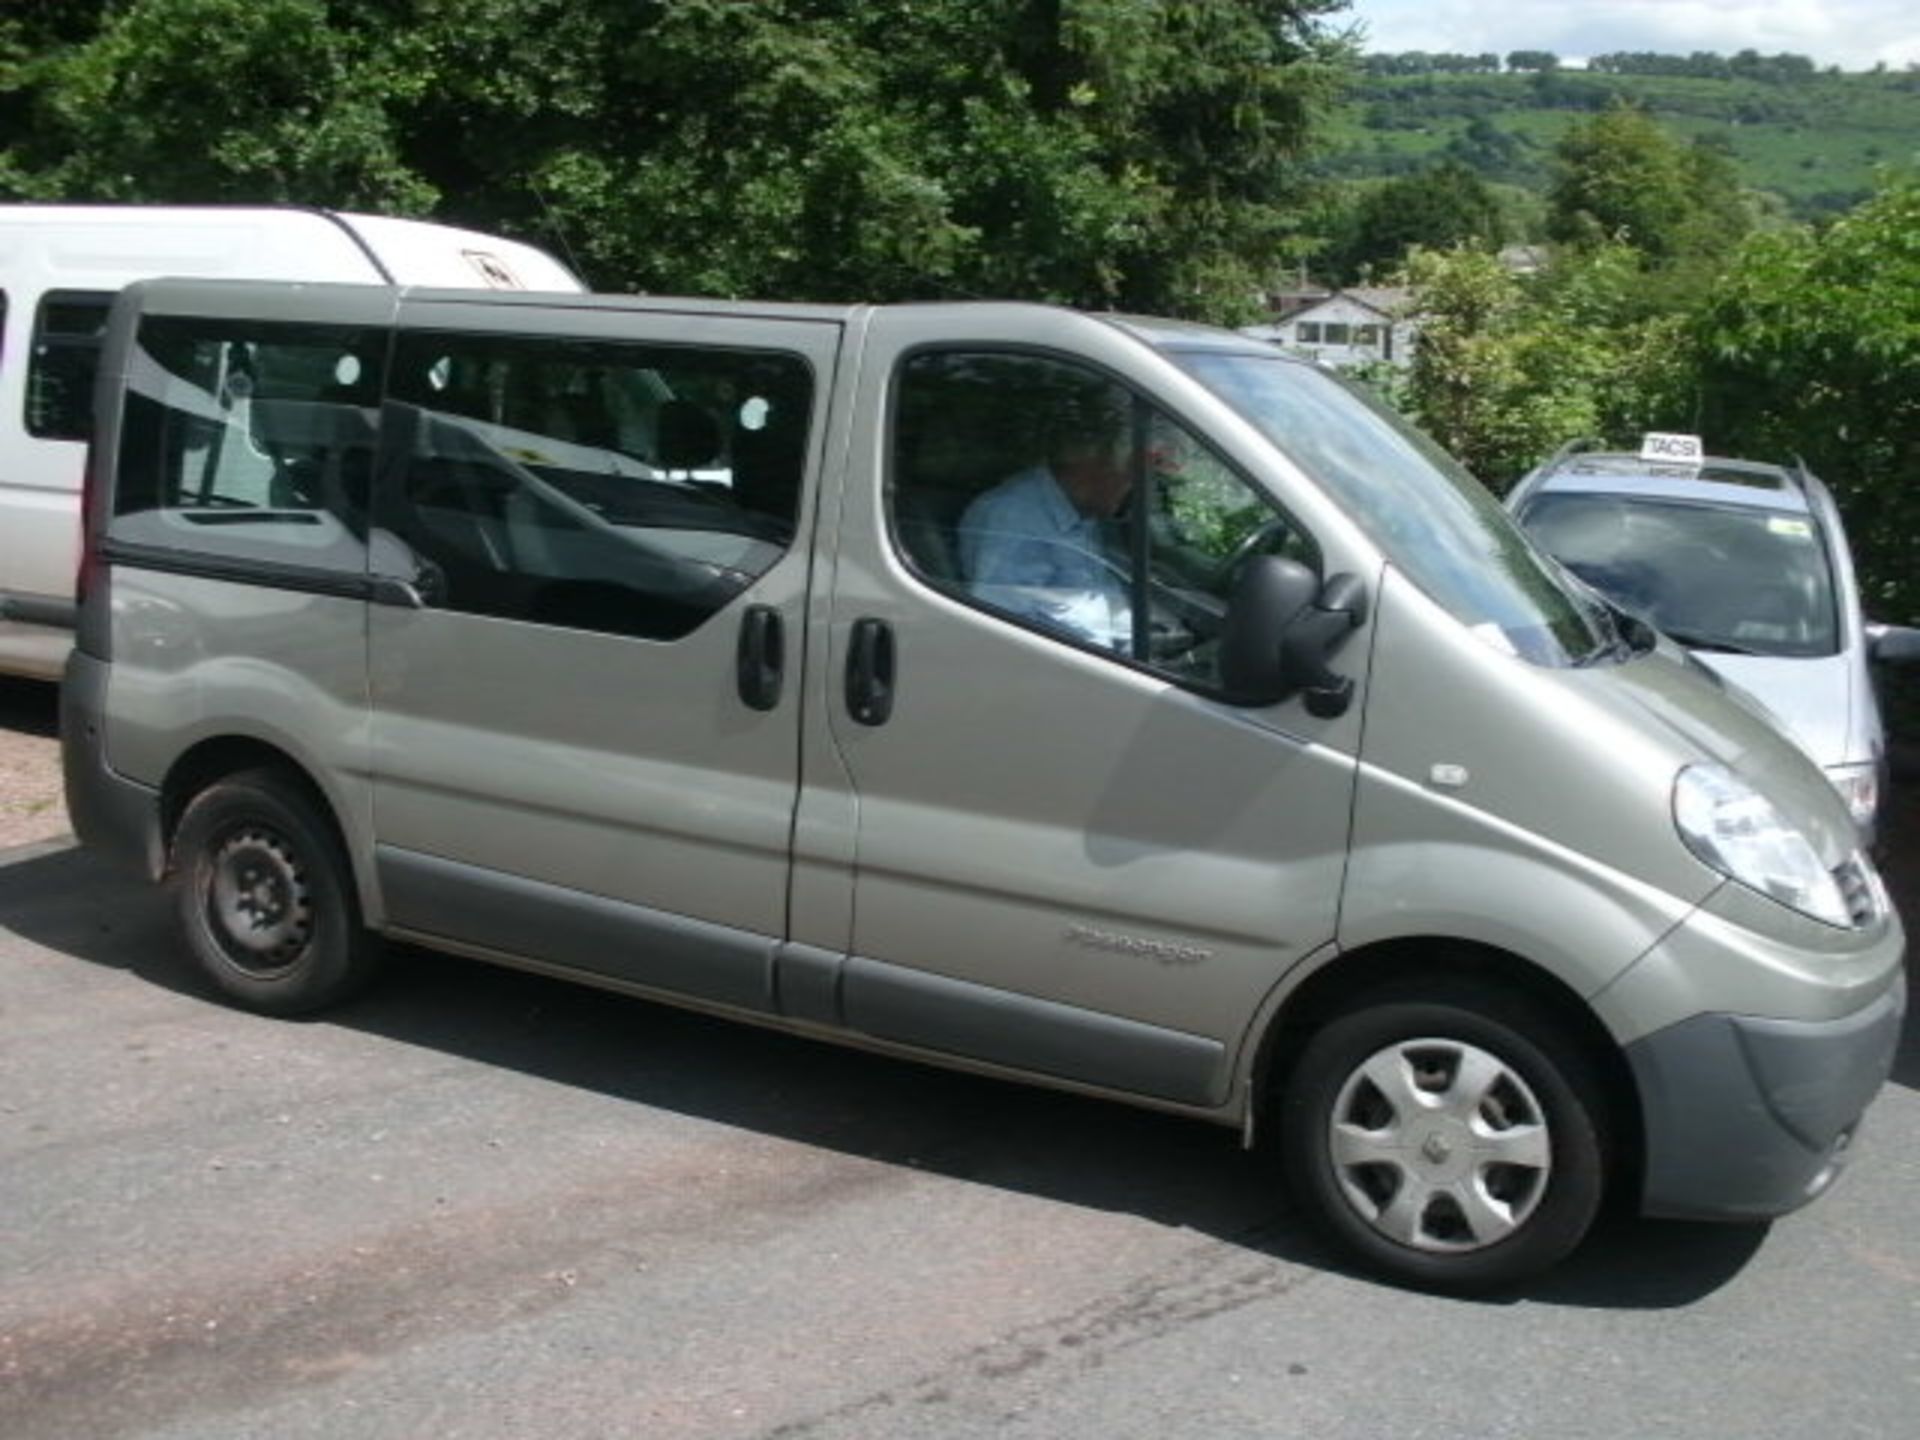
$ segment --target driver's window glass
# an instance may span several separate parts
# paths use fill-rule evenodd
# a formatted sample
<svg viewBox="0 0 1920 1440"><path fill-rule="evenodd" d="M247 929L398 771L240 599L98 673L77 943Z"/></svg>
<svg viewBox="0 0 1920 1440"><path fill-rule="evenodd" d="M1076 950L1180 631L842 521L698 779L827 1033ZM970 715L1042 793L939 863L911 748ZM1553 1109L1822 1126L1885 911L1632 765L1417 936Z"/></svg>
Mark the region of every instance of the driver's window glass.
<svg viewBox="0 0 1920 1440"><path fill-rule="evenodd" d="M396 347L386 425L400 462L380 496L381 571L400 570L429 604L472 614L660 640L684 637L750 585L785 553L794 533L806 456L813 379L805 362L793 354L545 338L414 332L402 335Z"/></svg>
<svg viewBox="0 0 1920 1440"><path fill-rule="evenodd" d="M897 388L889 496L891 525L904 556L923 579L951 595L1067 642L1143 664L1200 688L1219 690L1218 651L1229 598L1241 566L1256 554L1284 554L1318 567L1305 535L1192 431L1106 375L1071 362L1027 354L941 350L917 354L904 363Z"/></svg>
<svg viewBox="0 0 1920 1440"><path fill-rule="evenodd" d="M372 473L386 332L349 327L150 316L143 319L128 358L111 534L116 541L329 570L364 571L367 505Z"/></svg>

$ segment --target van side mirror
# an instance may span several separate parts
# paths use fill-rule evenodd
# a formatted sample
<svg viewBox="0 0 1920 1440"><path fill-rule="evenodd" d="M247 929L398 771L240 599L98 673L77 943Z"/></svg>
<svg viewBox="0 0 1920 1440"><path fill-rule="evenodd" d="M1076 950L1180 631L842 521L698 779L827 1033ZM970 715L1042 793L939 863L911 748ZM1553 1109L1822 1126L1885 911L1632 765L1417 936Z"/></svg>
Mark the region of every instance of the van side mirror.
<svg viewBox="0 0 1920 1440"><path fill-rule="evenodd" d="M1867 630L1869 659L1879 663L1902 665L1910 665L1920 661L1920 629L1893 625L1869 624Z"/></svg>
<svg viewBox="0 0 1920 1440"><path fill-rule="evenodd" d="M1243 564L1229 604L1220 650L1223 681L1237 703L1266 706L1300 693L1310 715L1331 719L1345 712L1355 690L1351 678L1335 673L1328 663L1345 639L1367 619L1365 586L1352 574L1338 574L1322 582L1301 562L1278 556L1255 556Z"/></svg>

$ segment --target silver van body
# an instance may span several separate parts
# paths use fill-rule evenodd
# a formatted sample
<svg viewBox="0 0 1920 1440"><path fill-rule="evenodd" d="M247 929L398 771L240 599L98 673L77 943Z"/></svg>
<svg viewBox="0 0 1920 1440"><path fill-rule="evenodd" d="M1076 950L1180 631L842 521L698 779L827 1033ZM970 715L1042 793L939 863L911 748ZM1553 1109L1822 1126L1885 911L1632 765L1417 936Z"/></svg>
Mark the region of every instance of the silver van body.
<svg viewBox="0 0 1920 1440"><path fill-rule="evenodd" d="M1013 304L830 307L155 281L115 306L100 383L85 585L62 715L70 807L81 838L173 883L190 943L218 984L259 1009L306 1009L358 983L363 930L905 1056L1086 1091L1281 1137L1296 1192L1361 1257L1401 1280L1462 1287L1511 1281L1570 1250L1611 1185L1649 1214L1744 1218L1786 1212L1824 1190L1893 1058L1905 1001L1902 930L1842 803L1808 759L1654 636L1559 591L1496 504L1326 375L1224 331ZM982 519L1044 504L1073 543L1083 572L1129 571L1115 640L984 582L984 552L1034 560ZM1111 416L1131 498L1094 512L1058 501ZM1078 440L1040 442L1026 427L1078 407ZM1757 824L1802 870L1739 849Z"/></svg>
<svg viewBox="0 0 1920 1440"><path fill-rule="evenodd" d="M112 295L128 283L160 276L245 278L391 284L483 285L511 289L579 291L580 281L543 250L501 237L427 222L293 207L0 204L0 672L57 679L71 645L81 480L85 454L93 354Z"/></svg>

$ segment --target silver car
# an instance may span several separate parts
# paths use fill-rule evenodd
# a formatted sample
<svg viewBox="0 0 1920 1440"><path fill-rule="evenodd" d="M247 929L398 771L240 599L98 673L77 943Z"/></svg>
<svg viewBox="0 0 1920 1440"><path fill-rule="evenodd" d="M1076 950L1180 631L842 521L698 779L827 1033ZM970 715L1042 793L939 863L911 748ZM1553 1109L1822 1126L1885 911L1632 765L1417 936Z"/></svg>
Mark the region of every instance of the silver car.
<svg viewBox="0 0 1920 1440"><path fill-rule="evenodd" d="M1871 835L1886 776L1883 726L1870 670L1872 662L1909 663L1920 657L1920 631L1871 623L1863 616L1844 527L1830 492L1804 468L1704 456L1693 437L1656 436L1637 455L1568 446L1530 473L1509 495L1507 505L1534 540L1576 576L1689 649L1707 668L1755 698L1825 771L1865 833Z"/></svg>

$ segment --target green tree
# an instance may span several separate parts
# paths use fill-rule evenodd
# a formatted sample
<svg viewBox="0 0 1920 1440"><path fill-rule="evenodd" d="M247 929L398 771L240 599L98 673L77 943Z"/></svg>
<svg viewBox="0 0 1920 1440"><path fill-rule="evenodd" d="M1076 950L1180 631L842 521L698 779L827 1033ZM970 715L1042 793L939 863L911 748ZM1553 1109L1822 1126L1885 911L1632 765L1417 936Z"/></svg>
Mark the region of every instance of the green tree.
<svg viewBox="0 0 1920 1440"><path fill-rule="evenodd" d="M1834 489L1847 518L1869 606L1885 619L1920 623L1920 352L1920 177L1891 180L1875 198L1825 228L1758 235L1749 240L1708 296L1695 330L1707 433L1718 448L1761 457L1802 456Z"/></svg>
<svg viewBox="0 0 1920 1440"><path fill-rule="evenodd" d="M1559 67L1559 58L1554 52L1539 50L1517 50L1508 53L1505 61L1508 71L1553 71Z"/></svg>
<svg viewBox="0 0 1920 1440"><path fill-rule="evenodd" d="M16 187L42 196L94 200L293 201L398 210L425 210L436 196L398 156L380 85L381 72L362 37L332 25L326 0L139 0L109 12L91 38L45 57L28 72L35 124L10 139L6 151L17 173L35 178Z"/></svg>
<svg viewBox="0 0 1920 1440"><path fill-rule="evenodd" d="M1690 428L1695 408L1685 312L1648 312L1642 301L1641 257L1627 246L1611 245L1564 257L1543 276L1516 277L1491 256L1470 251L1416 253L1406 269L1421 329L1404 399L1416 419L1493 488L1502 489L1569 439L1592 437L1622 441L1650 428Z"/></svg>
<svg viewBox="0 0 1920 1440"><path fill-rule="evenodd" d="M1295 236L1307 148L1351 58L1320 22L1344 0L1226 0L1168 5L1108 0L124 0L99 34L34 72L26 86L33 123L0 143L0 185L18 192L148 200L287 199L432 214L548 240L564 232L590 278L604 287L821 298L1005 294L1240 319Z"/></svg>
<svg viewBox="0 0 1920 1440"><path fill-rule="evenodd" d="M1722 148L1678 143L1643 111L1618 103L1590 121L1573 125L1556 148L1559 171L1549 191L1548 235L1557 242L1586 248L1613 240L1629 244L1655 262L1724 254L1736 245L1751 223L1743 204L1732 160Z"/></svg>
<svg viewBox="0 0 1920 1440"><path fill-rule="evenodd" d="M1381 184L1367 192L1357 201L1327 255L1327 268L1348 281L1371 269L1382 271L1400 262L1413 248L1446 249L1461 246L1483 249L1496 248L1503 237L1502 209L1492 193L1474 172L1459 164L1450 162Z"/></svg>

